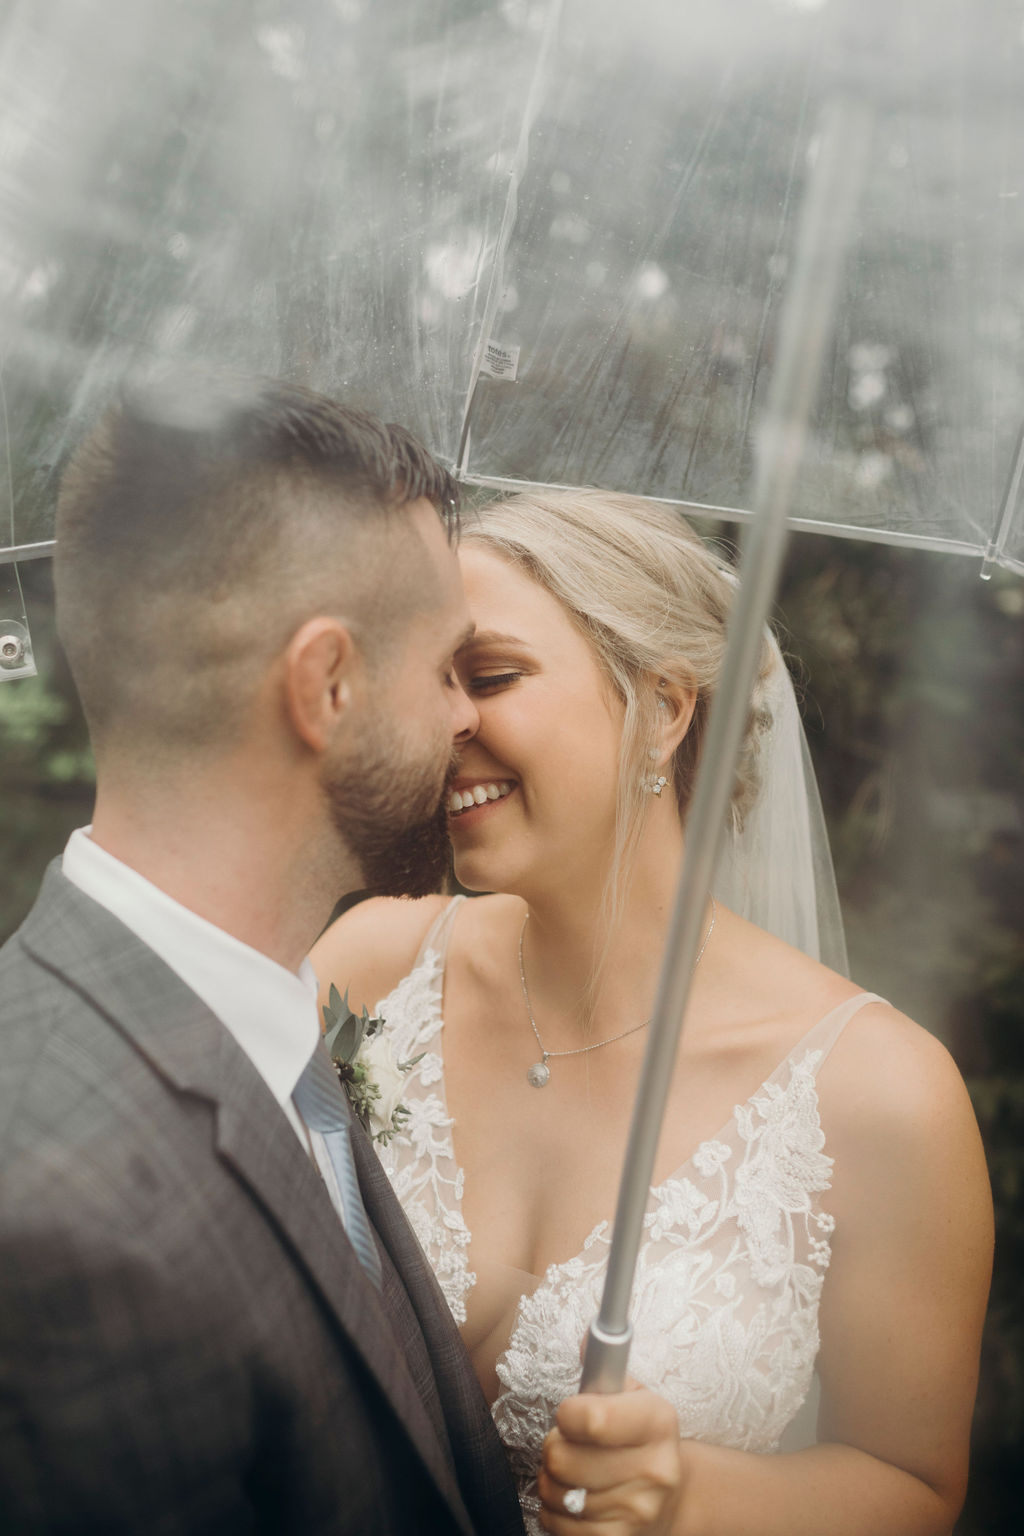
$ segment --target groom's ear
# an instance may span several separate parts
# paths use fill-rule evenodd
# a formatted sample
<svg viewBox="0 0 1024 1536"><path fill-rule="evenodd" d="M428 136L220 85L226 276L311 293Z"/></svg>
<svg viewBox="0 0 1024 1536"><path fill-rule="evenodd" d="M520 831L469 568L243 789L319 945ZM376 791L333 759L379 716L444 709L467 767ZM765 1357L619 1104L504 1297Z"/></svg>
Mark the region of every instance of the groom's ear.
<svg viewBox="0 0 1024 1536"><path fill-rule="evenodd" d="M323 752L350 710L361 669L360 656L349 629L338 619L321 616L306 622L292 637L283 656L284 701L288 717L297 735L312 751Z"/></svg>

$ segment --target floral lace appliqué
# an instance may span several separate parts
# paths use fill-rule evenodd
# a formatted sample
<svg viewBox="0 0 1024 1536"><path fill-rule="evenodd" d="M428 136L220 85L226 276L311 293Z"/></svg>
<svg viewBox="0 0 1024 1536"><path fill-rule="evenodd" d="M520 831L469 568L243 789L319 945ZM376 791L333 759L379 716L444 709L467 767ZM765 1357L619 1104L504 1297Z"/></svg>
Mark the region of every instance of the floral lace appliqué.
<svg viewBox="0 0 1024 1536"><path fill-rule="evenodd" d="M751 1451L772 1452L807 1395L819 1342L817 1312L833 1219L819 1210L815 1197L828 1188L832 1161L824 1154L814 1077L821 1053L810 1051L788 1063L788 1082L771 1080L738 1110L729 1128L702 1144L686 1166L651 1192L635 1282L630 1374L668 1398L676 1409L682 1435ZM521 1300L509 1347L496 1368L503 1389L492 1410L510 1457L531 1536L540 1533L536 1478L542 1444L559 1402L579 1389L580 1344L599 1305L611 1234L605 1222L592 1233L582 1254L565 1264L550 1267L537 1291Z"/></svg>
<svg viewBox="0 0 1024 1536"><path fill-rule="evenodd" d="M470 1235L461 1214L463 1176L455 1161L450 1118L443 1097L443 1063L435 1046L442 1026L440 1006L443 980L443 957L428 948L413 969L375 1010L385 1021L394 1053L403 1060L420 1059L405 1076L402 1099L410 1112L400 1134L386 1147L379 1148L380 1159L435 1274L457 1324L465 1323L467 1295L477 1279L466 1263Z"/></svg>

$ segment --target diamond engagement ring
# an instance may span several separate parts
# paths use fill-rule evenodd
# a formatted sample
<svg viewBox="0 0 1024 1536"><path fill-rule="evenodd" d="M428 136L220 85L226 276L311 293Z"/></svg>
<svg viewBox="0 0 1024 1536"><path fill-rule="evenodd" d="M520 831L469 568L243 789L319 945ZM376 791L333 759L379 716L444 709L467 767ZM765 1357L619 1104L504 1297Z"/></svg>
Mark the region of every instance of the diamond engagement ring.
<svg viewBox="0 0 1024 1536"><path fill-rule="evenodd" d="M574 1516L581 1516L584 1511L587 1495L587 1489L580 1487L568 1489L564 1494L562 1502L566 1512Z"/></svg>

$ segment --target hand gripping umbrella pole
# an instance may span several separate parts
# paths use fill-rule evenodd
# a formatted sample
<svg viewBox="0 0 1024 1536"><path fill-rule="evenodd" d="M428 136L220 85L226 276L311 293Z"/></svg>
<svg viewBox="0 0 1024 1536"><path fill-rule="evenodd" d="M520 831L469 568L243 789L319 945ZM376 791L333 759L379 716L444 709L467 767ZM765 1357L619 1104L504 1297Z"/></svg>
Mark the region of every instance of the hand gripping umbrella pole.
<svg viewBox="0 0 1024 1536"><path fill-rule="evenodd" d="M629 1309L634 1273L660 1132L707 902L733 788L735 767L748 714L764 629L775 595L787 534L787 515L830 328L843 256L862 177L870 131L870 114L861 103L845 99L833 101L825 114L799 226L794 277L782 311L776 367L759 436L753 523L744 542L739 585L728 626L728 644L686 829L686 853L667 938L666 952L631 1124L601 1305L586 1342L580 1391L613 1392L623 1389L631 1336Z"/></svg>

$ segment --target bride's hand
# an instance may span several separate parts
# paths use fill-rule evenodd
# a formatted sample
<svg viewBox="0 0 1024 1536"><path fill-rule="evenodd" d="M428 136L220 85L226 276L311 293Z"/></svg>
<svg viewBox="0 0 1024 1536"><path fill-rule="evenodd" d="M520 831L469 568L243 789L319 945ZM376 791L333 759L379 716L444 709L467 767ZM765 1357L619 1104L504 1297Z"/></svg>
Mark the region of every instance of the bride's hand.
<svg viewBox="0 0 1024 1536"><path fill-rule="evenodd" d="M635 1386L621 1394L584 1394L562 1401L556 1416L556 1426L545 1439L538 1489L542 1504L541 1525L554 1536L571 1536L592 1531L593 1536L666 1536L672 1529L682 1490L682 1459L677 1417L670 1404L654 1392ZM571 1494L568 1509L564 1501L567 1492ZM573 1512L582 1501L582 1512Z"/></svg>

